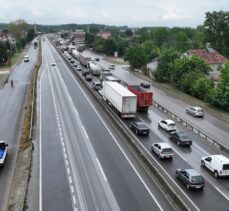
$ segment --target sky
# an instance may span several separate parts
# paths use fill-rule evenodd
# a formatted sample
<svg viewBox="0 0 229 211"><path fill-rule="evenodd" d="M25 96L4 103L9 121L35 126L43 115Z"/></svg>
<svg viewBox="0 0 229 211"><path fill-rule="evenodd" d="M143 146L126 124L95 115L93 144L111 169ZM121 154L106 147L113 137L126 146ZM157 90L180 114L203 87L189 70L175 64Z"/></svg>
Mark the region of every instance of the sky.
<svg viewBox="0 0 229 211"><path fill-rule="evenodd" d="M8 23L20 19L24 19L27 23L34 24L54 25L71 23L84 24L93 23L119 26L128 25L129 27L158 26L163 26L172 27L176 26L185 27L195 27L204 23L205 17L205 13L208 11L229 11L229 0L0 0L0 23Z"/></svg>

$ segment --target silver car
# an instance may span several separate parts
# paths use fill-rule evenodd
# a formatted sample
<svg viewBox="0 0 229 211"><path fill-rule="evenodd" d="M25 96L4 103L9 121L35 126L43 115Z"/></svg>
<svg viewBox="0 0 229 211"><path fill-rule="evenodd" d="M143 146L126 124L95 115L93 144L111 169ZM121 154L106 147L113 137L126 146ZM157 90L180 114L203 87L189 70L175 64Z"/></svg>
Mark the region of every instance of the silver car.
<svg viewBox="0 0 229 211"><path fill-rule="evenodd" d="M188 107L190 108L186 108L186 113L190 114L195 117L204 117L204 112L202 108L198 107Z"/></svg>

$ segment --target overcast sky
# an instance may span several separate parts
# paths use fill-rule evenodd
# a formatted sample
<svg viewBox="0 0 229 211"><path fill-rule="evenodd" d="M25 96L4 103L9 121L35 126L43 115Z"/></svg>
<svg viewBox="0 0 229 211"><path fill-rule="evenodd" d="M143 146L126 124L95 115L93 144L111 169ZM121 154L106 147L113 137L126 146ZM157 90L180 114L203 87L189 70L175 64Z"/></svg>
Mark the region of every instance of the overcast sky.
<svg viewBox="0 0 229 211"><path fill-rule="evenodd" d="M175 26L184 26L195 27L198 25L202 24L205 18L205 12L210 11L229 10L229 0L0 0L0 23L7 23L18 19L22 19L31 24L35 23L40 24L45 24L49 25L54 24L77 23L77 24L94 23L122 26L120 25L137 26L139 27L144 26L166 26L170 27Z"/></svg>

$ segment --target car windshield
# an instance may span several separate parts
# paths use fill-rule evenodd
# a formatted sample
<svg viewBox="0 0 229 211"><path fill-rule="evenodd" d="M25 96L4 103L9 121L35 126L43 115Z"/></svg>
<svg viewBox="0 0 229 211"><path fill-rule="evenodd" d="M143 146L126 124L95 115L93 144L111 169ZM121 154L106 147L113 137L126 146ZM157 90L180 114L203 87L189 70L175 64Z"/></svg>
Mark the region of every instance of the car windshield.
<svg viewBox="0 0 229 211"><path fill-rule="evenodd" d="M145 124L140 122L136 123L139 128L147 128Z"/></svg>
<svg viewBox="0 0 229 211"><path fill-rule="evenodd" d="M185 140L190 139L186 134L180 134L180 138Z"/></svg>
<svg viewBox="0 0 229 211"><path fill-rule="evenodd" d="M203 112L203 109L196 109L197 112Z"/></svg>
<svg viewBox="0 0 229 211"><path fill-rule="evenodd" d="M173 127L175 126L175 123L172 123L168 124L168 126Z"/></svg>
<svg viewBox="0 0 229 211"><path fill-rule="evenodd" d="M223 170L229 170L229 164L224 164L223 166Z"/></svg>
<svg viewBox="0 0 229 211"><path fill-rule="evenodd" d="M192 176L191 179L192 182L203 182L204 180L202 176Z"/></svg>

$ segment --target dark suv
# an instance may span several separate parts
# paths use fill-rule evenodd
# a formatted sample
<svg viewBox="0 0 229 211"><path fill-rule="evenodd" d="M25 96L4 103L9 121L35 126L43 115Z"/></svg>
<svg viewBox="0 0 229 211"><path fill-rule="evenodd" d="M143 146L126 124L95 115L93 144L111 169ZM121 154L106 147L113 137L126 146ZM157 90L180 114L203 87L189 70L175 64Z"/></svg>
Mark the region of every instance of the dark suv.
<svg viewBox="0 0 229 211"><path fill-rule="evenodd" d="M102 83L98 81L93 81L92 85L93 89L95 89L97 91L102 89Z"/></svg>
<svg viewBox="0 0 229 211"><path fill-rule="evenodd" d="M85 76L91 73L89 71L88 69L83 69L82 71L82 75Z"/></svg>
<svg viewBox="0 0 229 211"><path fill-rule="evenodd" d="M177 169L176 172L176 177L182 182L186 185L187 189L192 189L190 188L197 189L203 189L205 185L205 182L203 176L195 170L193 169Z"/></svg>

